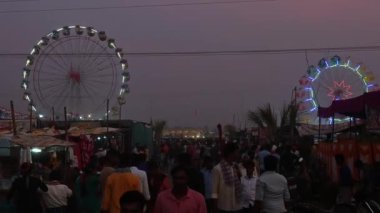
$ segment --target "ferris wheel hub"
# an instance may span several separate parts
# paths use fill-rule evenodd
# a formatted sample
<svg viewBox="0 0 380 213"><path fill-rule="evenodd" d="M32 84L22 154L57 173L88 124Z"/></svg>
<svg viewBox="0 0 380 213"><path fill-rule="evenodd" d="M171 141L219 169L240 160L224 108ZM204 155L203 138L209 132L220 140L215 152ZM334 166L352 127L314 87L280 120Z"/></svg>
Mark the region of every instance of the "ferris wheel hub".
<svg viewBox="0 0 380 213"><path fill-rule="evenodd" d="M78 84L81 82L81 75L79 71L70 71L68 76L71 81Z"/></svg>
<svg viewBox="0 0 380 213"><path fill-rule="evenodd" d="M328 96L332 98L334 100L346 99L351 98L353 94L351 91L352 87L343 80L339 82L335 81L333 83L333 87L329 87L330 93L329 91Z"/></svg>

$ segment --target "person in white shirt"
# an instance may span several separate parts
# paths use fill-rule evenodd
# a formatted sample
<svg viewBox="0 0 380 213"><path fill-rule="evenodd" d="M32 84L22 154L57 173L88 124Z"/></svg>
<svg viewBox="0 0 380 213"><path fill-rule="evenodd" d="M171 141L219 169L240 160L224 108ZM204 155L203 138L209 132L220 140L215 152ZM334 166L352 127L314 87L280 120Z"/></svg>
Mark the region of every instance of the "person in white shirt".
<svg viewBox="0 0 380 213"><path fill-rule="evenodd" d="M273 155L269 155L264 158L264 162L266 171L261 175L257 181L256 188L256 198L254 206L254 212L257 213L259 212L264 213L283 213L287 212L286 207L284 203L290 200L290 195L286 178L280 174L279 175L276 171L278 163L278 159Z"/></svg>
<svg viewBox="0 0 380 213"><path fill-rule="evenodd" d="M148 180L146 172L137 168L137 155L133 155L132 160L132 166L130 167L131 173L139 177L141 184L140 183L141 188L141 192L142 192L144 196L147 201L151 199L150 194Z"/></svg>
<svg viewBox="0 0 380 213"><path fill-rule="evenodd" d="M68 200L71 196L72 194L72 190L71 190L65 185L60 183L60 179L61 175L58 171L52 171L49 176L50 181L47 185L48 189L48 191L42 193L42 197L46 208L46 212L49 213L58 212L62 213L66 213L67 211Z"/></svg>
<svg viewBox="0 0 380 213"><path fill-rule="evenodd" d="M253 212L253 208L255 200L256 192L256 183L258 178L257 177L254 173L255 169L255 163L251 160L246 160L248 161L244 162L244 166L247 174L241 177L242 191L242 204L243 210L242 208L242 213L249 213Z"/></svg>

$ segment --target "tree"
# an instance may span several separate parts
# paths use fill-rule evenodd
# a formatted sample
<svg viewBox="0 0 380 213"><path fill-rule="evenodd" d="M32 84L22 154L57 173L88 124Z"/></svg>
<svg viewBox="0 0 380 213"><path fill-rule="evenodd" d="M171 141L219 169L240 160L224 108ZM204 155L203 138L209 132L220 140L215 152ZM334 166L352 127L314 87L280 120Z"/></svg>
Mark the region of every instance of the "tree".
<svg viewBox="0 0 380 213"><path fill-rule="evenodd" d="M291 139L290 137L291 142L294 142L295 138L299 136L295 134L298 132L296 131L297 123L297 117L299 106L297 103L293 102L290 104L289 105L289 126L291 130L290 135Z"/></svg>
<svg viewBox="0 0 380 213"><path fill-rule="evenodd" d="M277 115L270 104L266 105L262 107L258 107L255 111L249 111L248 114L248 120L253 123L257 125L260 128L264 128L267 130L269 142L273 144L276 140L276 136L278 127L277 124L277 119L278 121Z"/></svg>
<svg viewBox="0 0 380 213"><path fill-rule="evenodd" d="M228 124L226 125L225 125L223 129L226 135L227 135L231 138L230 139L234 138L237 132L236 127L234 125Z"/></svg>
<svg viewBox="0 0 380 213"><path fill-rule="evenodd" d="M159 142L161 140L163 133L164 129L166 128L167 122L164 120L155 120L153 123L152 130L153 128L154 134L154 138L156 142Z"/></svg>
<svg viewBox="0 0 380 213"><path fill-rule="evenodd" d="M295 136L296 121L297 117L298 109L298 105L293 103L283 105L280 114L280 120L278 123L278 116L270 104L268 104L262 107L258 107L255 111L248 111L248 120L256 125L260 128L266 129L268 136L269 142L271 143L289 141L293 141Z"/></svg>
<svg viewBox="0 0 380 213"><path fill-rule="evenodd" d="M292 102L292 103L284 105L281 111L281 120L279 129L279 133L281 142L285 142L287 141L294 142L296 138L296 128L298 109L298 104L294 104L294 102Z"/></svg>

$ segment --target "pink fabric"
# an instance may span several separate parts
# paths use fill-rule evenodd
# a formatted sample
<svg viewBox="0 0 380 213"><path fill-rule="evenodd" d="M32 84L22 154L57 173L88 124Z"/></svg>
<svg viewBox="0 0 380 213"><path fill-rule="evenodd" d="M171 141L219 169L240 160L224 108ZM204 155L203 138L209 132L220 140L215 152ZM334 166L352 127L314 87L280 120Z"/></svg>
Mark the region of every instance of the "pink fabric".
<svg viewBox="0 0 380 213"><path fill-rule="evenodd" d="M82 135L80 138L81 139L80 144L81 154L82 166L85 167L89 162L94 152L94 145L92 141L90 140L91 138Z"/></svg>
<svg viewBox="0 0 380 213"><path fill-rule="evenodd" d="M168 212L179 213L205 213L208 211L207 210L204 197L199 193L193 190L189 189L186 196L180 199L178 199L172 194L171 189L170 189L160 193L156 201L154 212L155 213L164 213Z"/></svg>
<svg viewBox="0 0 380 213"><path fill-rule="evenodd" d="M80 142L75 145L74 150L74 154L77 158L78 166L78 168L83 169L89 162L94 152L94 146L93 141L91 141L89 137L85 136L81 135L83 136L80 136Z"/></svg>

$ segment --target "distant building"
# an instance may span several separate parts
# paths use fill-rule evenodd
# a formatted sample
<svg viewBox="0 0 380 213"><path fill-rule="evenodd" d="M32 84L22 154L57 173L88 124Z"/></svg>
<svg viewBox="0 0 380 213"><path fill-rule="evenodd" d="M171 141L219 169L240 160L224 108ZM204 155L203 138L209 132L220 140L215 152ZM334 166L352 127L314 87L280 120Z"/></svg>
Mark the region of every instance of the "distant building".
<svg viewBox="0 0 380 213"><path fill-rule="evenodd" d="M206 131L205 129L197 128L169 128L164 130L163 135L164 138L176 138L187 139L185 138L192 139L201 139L213 137L216 137L214 132Z"/></svg>

